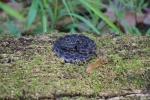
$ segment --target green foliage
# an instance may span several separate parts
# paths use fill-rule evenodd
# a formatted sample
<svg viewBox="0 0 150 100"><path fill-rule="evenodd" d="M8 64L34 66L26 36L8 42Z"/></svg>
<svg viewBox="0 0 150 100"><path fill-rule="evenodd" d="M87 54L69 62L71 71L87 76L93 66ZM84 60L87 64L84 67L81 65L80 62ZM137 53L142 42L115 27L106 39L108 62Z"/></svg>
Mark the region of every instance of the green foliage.
<svg viewBox="0 0 150 100"><path fill-rule="evenodd" d="M20 32L12 21L8 18L7 19L8 27L10 31L10 35L13 36L21 36L21 32Z"/></svg>
<svg viewBox="0 0 150 100"><path fill-rule="evenodd" d="M37 14L38 9L38 5L37 0L33 0L29 11L28 14L25 26L27 30L28 28L29 30L29 28L35 19L35 18Z"/></svg>
<svg viewBox="0 0 150 100"><path fill-rule="evenodd" d="M136 12L136 11L141 13L143 8L147 7L148 5L148 3L144 3L145 0L138 0L138 3L137 0L120 0L120 4L121 3L128 8L133 11Z"/></svg>
<svg viewBox="0 0 150 100"><path fill-rule="evenodd" d="M60 21L61 17L62 19L65 15L66 17L67 9L61 4L58 3L61 1L57 0L53 1L54 0L47 0L47 2L45 6L47 10L46 11L49 16L50 22L50 31L52 31L56 28L56 24ZM48 5L49 4L51 5Z"/></svg>
<svg viewBox="0 0 150 100"><path fill-rule="evenodd" d="M97 27L99 23L99 18L103 17L101 18L105 20L109 23L107 24L111 24L109 25L113 26L111 21L105 16L103 16L104 14L102 16L102 11L99 17L97 14L99 14L96 12L100 10L97 9L99 9L101 8L97 6L102 5L101 7L105 7L99 0L94 0L93 2L94 4L92 5L97 5L92 7L96 8L97 10L97 11L93 13L91 9L90 10L88 6L87 8L85 4L89 2L87 1L74 1L74 3L70 3L70 1L68 0L68 3L67 0L63 0L63 2L73 22L73 24L67 26L66 28L71 28L69 29L74 31L76 29L74 28L79 28L84 29L84 31L92 32L93 34L93 32L97 34L101 34L103 32L99 31L102 29ZM80 5L85 6L85 8L88 12L90 14L91 18L88 18L87 15L86 15L82 12L81 11L82 15L76 13L75 8L76 10L77 6L82 6ZM83 22L88 26L81 25L79 24L82 22ZM107 21L108 20L110 21Z"/></svg>
<svg viewBox="0 0 150 100"><path fill-rule="evenodd" d="M44 6L46 2L45 0L43 2L39 0L33 0L32 3L32 4L29 11L26 23L26 29L29 29L35 19L37 15L37 13L42 13L40 17L41 17L42 21L43 28L43 32L47 32L47 19L46 12L44 8ZM38 7L39 5L39 9Z"/></svg>
<svg viewBox="0 0 150 100"><path fill-rule="evenodd" d="M89 26L91 26L89 27L93 29L95 33L100 34L100 33L93 24L88 21L88 20L81 16L77 14L73 13L69 14L74 17L79 19L85 23Z"/></svg>
<svg viewBox="0 0 150 100"><path fill-rule="evenodd" d="M37 33L35 34L42 33L48 33L53 30L57 29L57 25L59 21L62 21L62 19L69 16L72 21L73 22L69 24L62 27L61 30L70 30L70 32L72 32L76 33L78 31L75 29L81 29L89 33L93 33L100 34L104 32L106 30L113 30L115 33L122 34L121 30L114 25L112 21L108 18L107 18L103 12L101 12L101 9L106 8L108 8L108 6L103 4L102 0L61 0L63 1L55 0L32 0L32 2L28 12L23 15L28 15L23 17L21 14L10 7L0 2L0 8L1 8L9 14L15 18L22 20L24 19L24 31L28 31L30 30L32 25L35 25L36 29L29 33L30 34ZM125 28L127 30L131 33L135 33L136 34L141 35L141 32L135 27L130 27L123 21L123 17L125 13L125 10L120 8L125 6L126 7L135 12L142 12L140 11L148 5L143 1L145 0L139 0L138 4L136 0L120 0L115 3L116 5L110 1L110 5L115 13L117 20L118 18ZM8 24L8 28L11 32L12 37L16 34L16 35L20 37L21 33L17 27L12 22L7 20ZM81 8L85 10L81 12L79 7L83 7ZM149 29L145 34L149 35ZM85 14L85 12L89 14L90 15ZM103 19L100 22L99 19ZM13 25L13 28L9 28L12 27ZM41 23L40 24L40 25L37 24Z"/></svg>
<svg viewBox="0 0 150 100"><path fill-rule="evenodd" d="M8 6L1 2L0 3L0 8L1 8L6 12L12 16L20 20L23 20L24 18L20 13Z"/></svg>
<svg viewBox="0 0 150 100"><path fill-rule="evenodd" d="M86 6L95 13L101 18L110 26L117 32L120 33L122 32L110 21L112 20L110 20L97 8L95 7L97 6L94 6L87 1L83 0L80 0L82 3L83 4Z"/></svg>
<svg viewBox="0 0 150 100"><path fill-rule="evenodd" d="M148 29L146 33L146 35L150 35L150 29Z"/></svg>
<svg viewBox="0 0 150 100"><path fill-rule="evenodd" d="M137 15L137 13L142 13L142 9L146 7L147 7L148 3L145 3L144 0L139 0L137 4L137 0L119 0L115 2L115 4L111 2L110 1L111 8L112 6L114 13L115 11L115 15L116 19L118 19L122 24L126 30L128 30L129 33L133 34L142 35L142 34L137 27L133 26L133 27L128 26L127 23L124 22L125 8L131 9L129 10L135 13L135 19ZM147 32L148 34L148 31Z"/></svg>
<svg viewBox="0 0 150 100"><path fill-rule="evenodd" d="M44 5L46 3L46 0L43 1L43 4L42 1L39 0L37 0L40 7L42 13L42 24L43 24L43 32L45 33L45 32L47 32L47 16L46 16L46 11L45 12ZM44 2L45 2L45 3ZM46 6L46 5L45 5Z"/></svg>

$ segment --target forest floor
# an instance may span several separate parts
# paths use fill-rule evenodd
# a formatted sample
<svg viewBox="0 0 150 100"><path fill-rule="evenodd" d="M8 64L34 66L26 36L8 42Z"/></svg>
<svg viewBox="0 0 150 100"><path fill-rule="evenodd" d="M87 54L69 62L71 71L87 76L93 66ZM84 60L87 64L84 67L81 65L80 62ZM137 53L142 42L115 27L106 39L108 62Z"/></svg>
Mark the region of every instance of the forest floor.
<svg viewBox="0 0 150 100"><path fill-rule="evenodd" d="M146 36L124 35L118 36L107 34L101 36L97 36L92 34L84 34L94 40L97 46L96 57L93 57L90 61L82 63L78 63L72 64L66 63L60 58L56 56L52 50L53 44L55 40L61 36L65 36L67 33L62 33L52 32L51 34L30 36L22 37L0 37L0 99L43 99L41 100L48 99L66 100L75 99L94 99L108 99L127 98L131 99L135 98L146 99L150 99L150 37ZM105 51L108 54L107 59L108 59L107 63L101 66L94 70L94 72L90 74L86 73L86 69L90 64L94 62L102 56Z"/></svg>

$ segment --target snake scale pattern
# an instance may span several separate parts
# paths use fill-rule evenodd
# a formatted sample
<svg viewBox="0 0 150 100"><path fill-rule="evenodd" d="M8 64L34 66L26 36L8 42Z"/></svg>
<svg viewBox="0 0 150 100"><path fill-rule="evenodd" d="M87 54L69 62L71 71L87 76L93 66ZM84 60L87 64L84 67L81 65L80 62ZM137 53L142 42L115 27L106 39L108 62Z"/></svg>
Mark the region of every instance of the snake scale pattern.
<svg viewBox="0 0 150 100"><path fill-rule="evenodd" d="M96 45L94 41L87 37L83 35L75 34L71 35L67 35L63 37L58 38L55 42L53 46L53 50L57 56L65 60L66 62L71 63L79 62L83 62L87 61L91 59L91 57L95 55L96 47Z"/></svg>

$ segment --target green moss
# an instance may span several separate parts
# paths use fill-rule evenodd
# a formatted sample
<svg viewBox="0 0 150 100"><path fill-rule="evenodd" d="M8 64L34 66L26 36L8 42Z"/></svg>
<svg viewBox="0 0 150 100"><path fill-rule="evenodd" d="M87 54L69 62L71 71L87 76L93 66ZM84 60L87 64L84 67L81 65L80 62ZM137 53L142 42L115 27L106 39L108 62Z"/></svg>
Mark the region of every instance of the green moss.
<svg viewBox="0 0 150 100"><path fill-rule="evenodd" d="M128 70L133 69L143 68L145 66L138 60L129 60L123 61L125 60L122 60L118 61L115 67L115 71L118 75L119 74Z"/></svg>
<svg viewBox="0 0 150 100"><path fill-rule="evenodd" d="M1 44L7 44L7 46L2 46L0 51L4 51L0 55L0 98L11 98L15 99L22 98L32 98L36 99L41 98L58 98L64 100L71 99L70 97L80 100L85 99L93 99L97 97L110 97L116 93L115 91L118 91L132 89L146 89L149 82L149 74L146 74L149 68L150 62L149 64L150 59L148 54L150 50L150 44L149 42L150 38L145 36L140 39L136 36L128 36L126 35L112 38L112 35L104 35L100 37L94 36L90 34L85 34L96 42L97 48L97 56L92 58L91 60L85 63L81 63L73 64L64 63L62 59L57 57L52 50L53 42L59 37L67 34L63 34L54 33L43 36L28 37L27 36L23 42L19 42L17 38L4 38L0 40ZM108 63L96 69L92 74L88 74L85 72L87 67L93 62L100 58L106 50L108 54ZM10 40L9 44L6 43ZM109 91L113 91L110 94Z"/></svg>

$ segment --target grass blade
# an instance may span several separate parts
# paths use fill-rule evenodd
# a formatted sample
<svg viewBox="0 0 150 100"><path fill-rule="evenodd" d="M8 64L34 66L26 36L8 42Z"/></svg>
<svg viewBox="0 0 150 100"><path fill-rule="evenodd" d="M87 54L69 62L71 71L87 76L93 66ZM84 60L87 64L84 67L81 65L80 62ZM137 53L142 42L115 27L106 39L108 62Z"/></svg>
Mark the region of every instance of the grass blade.
<svg viewBox="0 0 150 100"><path fill-rule="evenodd" d="M72 18L71 13L67 4L65 0L62 0L64 5L65 5L66 8L68 12L70 17L74 24L74 19Z"/></svg>
<svg viewBox="0 0 150 100"><path fill-rule="evenodd" d="M51 6L47 5L48 12L50 17L51 25L54 26L55 24L54 18L54 14L53 10Z"/></svg>
<svg viewBox="0 0 150 100"><path fill-rule="evenodd" d="M141 31L140 33L139 29L134 26L131 26L131 29L134 31L132 33L136 34L140 36L141 36Z"/></svg>
<svg viewBox="0 0 150 100"><path fill-rule="evenodd" d="M150 35L150 28L149 28L146 33L146 35Z"/></svg>
<svg viewBox="0 0 150 100"><path fill-rule="evenodd" d="M31 6L27 17L26 28L27 30L29 28L35 19L35 18L37 14L38 7L37 0L33 0L32 3L32 5Z"/></svg>
<svg viewBox="0 0 150 100"><path fill-rule="evenodd" d="M102 12L93 5L88 2L89 1L84 0L80 0L82 4L86 6L90 9L101 18L103 19L101 20L104 20L108 25L114 29L117 33L122 34L122 32L114 25L110 19L105 16Z"/></svg>
<svg viewBox="0 0 150 100"><path fill-rule="evenodd" d="M81 16L73 13L70 13L70 15L79 19L85 23L91 28L93 29L93 30L96 34L100 34L100 33L93 24L91 24L88 20Z"/></svg>
<svg viewBox="0 0 150 100"><path fill-rule="evenodd" d="M40 5L40 9L42 13L42 18L43 30L44 33L47 32L47 19L46 12L44 8L44 2L43 2L39 0L38 2L37 0L39 7ZM46 2L46 1L45 0L45 2ZM46 6L46 5L45 4L45 6Z"/></svg>
<svg viewBox="0 0 150 100"><path fill-rule="evenodd" d="M20 32L12 21L8 18L7 19L8 27L10 31L10 35L13 36L21 36L21 32Z"/></svg>
<svg viewBox="0 0 150 100"><path fill-rule="evenodd" d="M0 3L0 8L1 8L6 12L12 16L20 20L23 20L24 19L22 15L18 12L12 8L8 6L1 2Z"/></svg>
<svg viewBox="0 0 150 100"><path fill-rule="evenodd" d="M66 26L65 29L74 29L79 28L87 32L92 32L90 30L83 25L79 24L70 24Z"/></svg>
<svg viewBox="0 0 150 100"><path fill-rule="evenodd" d="M43 25L43 31L44 33L47 32L47 18L46 14L43 14L42 18L43 20L42 19Z"/></svg>

